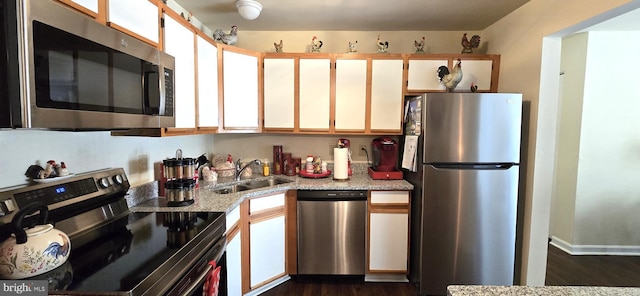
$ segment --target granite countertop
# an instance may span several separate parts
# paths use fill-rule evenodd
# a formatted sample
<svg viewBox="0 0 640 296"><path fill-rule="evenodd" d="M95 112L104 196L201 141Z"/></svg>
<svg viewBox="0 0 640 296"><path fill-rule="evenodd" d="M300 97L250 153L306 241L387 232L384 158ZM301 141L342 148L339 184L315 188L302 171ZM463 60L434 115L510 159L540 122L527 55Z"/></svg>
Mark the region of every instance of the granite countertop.
<svg viewBox="0 0 640 296"><path fill-rule="evenodd" d="M349 179L344 181L334 180L330 177L317 179L305 178L297 176L276 175L268 177L263 177L259 176L248 179L244 179L238 182L228 178L219 178L217 182L200 182L199 188L195 190L195 200L192 205L180 207L168 207L165 197L153 198L129 207L132 212L173 211L197 211L220 212L227 212L235 208L244 200L268 194L283 192L290 190L413 190L413 185L405 180L374 180L370 178L368 174L353 174ZM266 187L227 194L218 194L213 191L222 187L228 186L250 180L255 180L257 181L276 177L275 178L289 179L293 182Z"/></svg>
<svg viewBox="0 0 640 296"><path fill-rule="evenodd" d="M640 295L640 288L610 287L571 286L482 286L452 285L447 288L449 296L493 295L508 296L534 295L539 296L553 296L557 295L568 296L621 296Z"/></svg>

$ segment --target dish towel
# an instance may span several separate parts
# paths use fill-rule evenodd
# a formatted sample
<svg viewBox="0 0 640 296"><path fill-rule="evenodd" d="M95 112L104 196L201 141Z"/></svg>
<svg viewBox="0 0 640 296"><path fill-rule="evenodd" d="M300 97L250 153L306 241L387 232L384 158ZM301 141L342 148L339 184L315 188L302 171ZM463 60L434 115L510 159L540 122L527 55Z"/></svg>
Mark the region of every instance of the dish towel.
<svg viewBox="0 0 640 296"><path fill-rule="evenodd" d="M207 278L204 284L203 291L203 296L217 296L219 292L219 287L220 275L221 267L219 266L216 267L216 261L210 261L209 263L212 267L207 276Z"/></svg>
<svg viewBox="0 0 640 296"><path fill-rule="evenodd" d="M402 163L402 167L408 170L413 172L417 172L417 151L418 137L420 136L406 135L405 138L405 143L404 147Z"/></svg>

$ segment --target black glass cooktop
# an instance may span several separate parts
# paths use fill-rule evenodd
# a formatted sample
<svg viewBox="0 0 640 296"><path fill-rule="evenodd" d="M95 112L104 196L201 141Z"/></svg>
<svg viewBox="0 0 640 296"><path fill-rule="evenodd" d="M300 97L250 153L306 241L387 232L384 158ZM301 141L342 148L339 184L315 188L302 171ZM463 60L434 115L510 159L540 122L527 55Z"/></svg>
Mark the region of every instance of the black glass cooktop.
<svg viewBox="0 0 640 296"><path fill-rule="evenodd" d="M154 213L132 213L118 221L121 225L115 227L110 233L77 248L71 243L71 254L69 260L63 265L45 274L35 277L39 279L48 279L50 283L49 292L55 291L112 292L126 294L132 290L155 271L168 264L175 265L175 261L178 256L182 257L187 249L194 248L199 234L216 232L216 237L222 237L225 230L224 213L192 212L156 212ZM179 278L181 274L176 274L175 279Z"/></svg>

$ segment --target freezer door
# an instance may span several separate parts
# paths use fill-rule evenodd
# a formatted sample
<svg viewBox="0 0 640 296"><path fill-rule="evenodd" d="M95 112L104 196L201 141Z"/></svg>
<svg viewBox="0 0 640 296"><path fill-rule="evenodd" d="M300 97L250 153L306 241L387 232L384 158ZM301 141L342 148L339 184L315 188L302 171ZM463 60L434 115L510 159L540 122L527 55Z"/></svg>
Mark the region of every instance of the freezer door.
<svg viewBox="0 0 640 296"><path fill-rule="evenodd" d="M480 170L436 168L429 165L424 165L422 221L422 276L420 288L421 295L445 295L447 285L455 284L474 285L513 285L517 205L518 166L513 166L507 169Z"/></svg>
<svg viewBox="0 0 640 296"><path fill-rule="evenodd" d="M481 162L502 163L519 163L521 128L522 94L470 93L435 93L426 95L425 105L423 109L424 148L423 159L424 163L474 163Z"/></svg>

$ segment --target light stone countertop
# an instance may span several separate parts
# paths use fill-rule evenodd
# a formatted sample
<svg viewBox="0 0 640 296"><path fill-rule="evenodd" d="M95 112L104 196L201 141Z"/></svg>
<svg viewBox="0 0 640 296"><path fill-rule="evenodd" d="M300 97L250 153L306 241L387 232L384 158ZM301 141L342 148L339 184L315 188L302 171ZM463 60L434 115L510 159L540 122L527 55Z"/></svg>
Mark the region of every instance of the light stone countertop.
<svg viewBox="0 0 640 296"><path fill-rule="evenodd" d="M567 296L623 296L640 295L640 288L610 287L571 286L484 286L462 285L452 285L447 288L448 296L470 296L483 295L490 296L494 295L505 296L521 296L525 295L548 296L554 296L558 295Z"/></svg>
<svg viewBox="0 0 640 296"><path fill-rule="evenodd" d="M258 176L250 179L244 179L238 182L228 178L219 178L216 183L200 181L199 188L195 190L195 200L192 205L180 207L168 207L165 197L160 197L149 199L138 204L130 206L131 212L180 211L196 211L219 212L228 212L236 207L244 200L269 194L284 192L288 190L413 190L413 185L405 180L372 180L367 173L351 175L349 180L344 181L334 180L331 177L314 179L296 176L274 175L267 177ZM243 191L237 193L221 194L214 193L213 190L250 180L257 181L276 177L292 180L293 182L255 189Z"/></svg>

